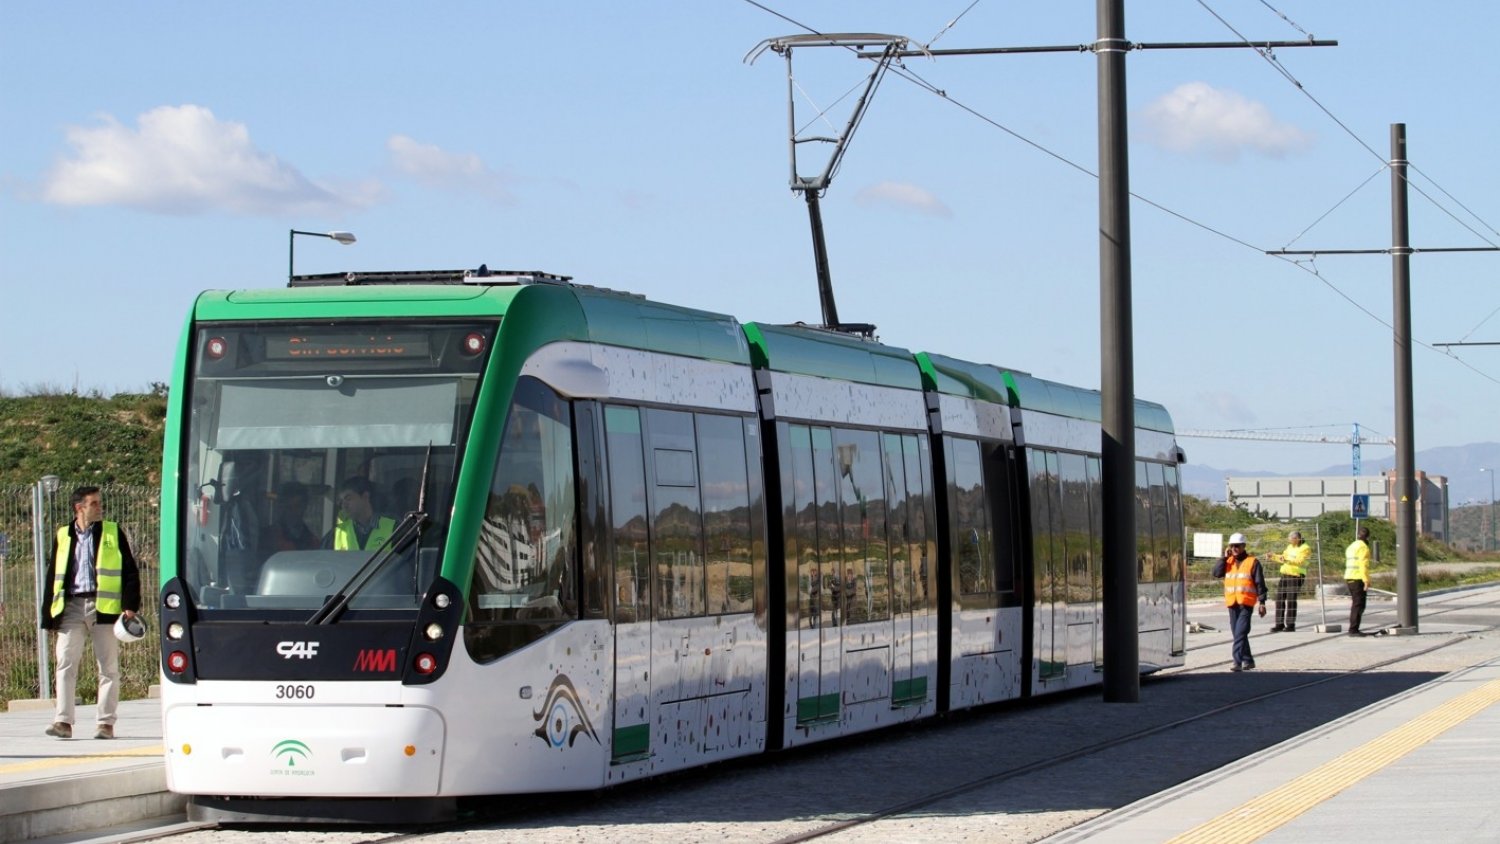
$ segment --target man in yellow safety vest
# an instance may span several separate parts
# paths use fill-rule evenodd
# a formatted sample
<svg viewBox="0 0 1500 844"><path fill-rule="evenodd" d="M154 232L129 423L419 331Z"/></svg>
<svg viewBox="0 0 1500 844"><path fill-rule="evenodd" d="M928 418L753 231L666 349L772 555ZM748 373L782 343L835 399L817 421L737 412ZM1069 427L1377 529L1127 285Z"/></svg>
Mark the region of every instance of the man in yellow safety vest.
<svg viewBox="0 0 1500 844"><path fill-rule="evenodd" d="M1369 529L1363 526L1358 529L1357 539L1346 548L1346 562L1345 579L1351 598L1348 636L1366 636L1359 628L1365 608L1369 581L1369 568L1371 557L1371 551L1367 541L1369 537Z"/></svg>
<svg viewBox="0 0 1500 844"><path fill-rule="evenodd" d="M1312 550L1311 546L1305 544L1299 531L1292 531L1289 537L1289 543L1282 553L1269 555L1271 560L1281 562L1276 600L1275 624L1270 632L1293 632L1296 628L1298 597L1305 581L1308 560Z"/></svg>
<svg viewBox="0 0 1500 844"><path fill-rule="evenodd" d="M373 485L366 479L359 476L351 476L340 485L338 498L340 512L333 529L324 541L324 546L337 550L374 550L390 538L397 524L390 517L377 517L372 500Z"/></svg>
<svg viewBox="0 0 1500 844"><path fill-rule="evenodd" d="M102 520L102 497L97 486L78 487L70 498L75 519L56 530L47 561L44 595L40 609L41 628L56 631L56 718L44 732L57 738L71 738L76 685L86 639L92 641L99 674L95 739L113 739L119 696L119 645L112 628L118 618L132 619L140 609L139 571L124 531L116 522Z"/></svg>

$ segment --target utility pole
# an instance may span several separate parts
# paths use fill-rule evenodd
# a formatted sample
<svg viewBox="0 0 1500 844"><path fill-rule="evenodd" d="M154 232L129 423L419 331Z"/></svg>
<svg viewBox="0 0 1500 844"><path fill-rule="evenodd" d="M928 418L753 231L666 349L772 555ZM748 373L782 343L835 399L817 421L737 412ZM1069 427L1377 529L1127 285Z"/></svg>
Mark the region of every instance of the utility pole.
<svg viewBox="0 0 1500 844"><path fill-rule="evenodd" d="M1500 251L1497 247L1413 248L1409 242L1407 191L1407 165L1405 124L1391 124L1392 218L1392 246L1388 249L1323 250L1275 250L1266 252L1271 255L1390 254L1392 259L1393 318L1396 466L1391 491L1396 500L1398 634L1414 634L1418 632L1416 584L1416 501L1419 496L1415 475L1413 394L1411 360L1410 255L1422 252L1465 252Z"/></svg>
<svg viewBox="0 0 1500 844"><path fill-rule="evenodd" d="M1054 52L1096 53L1098 90L1101 366L1101 434L1104 664L1103 689L1105 702L1135 702L1139 701L1138 577L1136 556L1135 489L1135 437L1128 169L1125 56L1128 51L1146 49L1250 48L1264 51L1280 47L1337 46L1337 41L1247 42L1136 43L1125 39L1124 0L1096 0L1096 41L1091 44L937 50L889 50L856 53L862 58L885 60L917 56L982 55Z"/></svg>
<svg viewBox="0 0 1500 844"><path fill-rule="evenodd" d="M1102 579L1104 630L1103 642L1105 702L1139 702L1137 527L1135 523L1135 448L1132 291L1131 280L1125 50L1123 0L1098 0L1096 41L1098 106L1101 397L1102 541L1105 566Z"/></svg>
<svg viewBox="0 0 1500 844"><path fill-rule="evenodd" d="M1416 485L1413 436L1414 422L1411 351L1410 246L1408 224L1408 193L1405 124L1391 124L1392 234L1393 333L1394 361L1396 464L1395 487L1396 507L1398 633L1418 633L1416 590L1416 501L1420 492Z"/></svg>

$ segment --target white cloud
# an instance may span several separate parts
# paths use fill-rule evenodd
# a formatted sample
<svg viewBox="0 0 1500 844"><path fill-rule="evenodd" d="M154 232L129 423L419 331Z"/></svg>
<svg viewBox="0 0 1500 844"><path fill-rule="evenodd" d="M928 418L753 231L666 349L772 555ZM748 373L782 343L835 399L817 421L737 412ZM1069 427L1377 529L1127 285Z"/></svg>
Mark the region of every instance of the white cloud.
<svg viewBox="0 0 1500 844"><path fill-rule="evenodd" d="M1141 114L1142 137L1151 143L1174 152L1203 152L1222 161L1235 161L1242 150L1252 150L1270 157L1279 157L1309 147L1312 137L1292 124L1278 121L1266 106L1232 91L1217 89L1203 82L1190 82L1182 85L1148 105Z"/></svg>
<svg viewBox="0 0 1500 844"><path fill-rule="evenodd" d="M73 154L59 161L42 181L41 198L50 203L78 206L117 205L161 213L182 215L216 211L253 215L332 214L371 203L379 189L368 184L343 194L311 182L295 168L256 148L244 124L218 120L208 108L190 105L158 107L140 115L134 130L105 114L99 127L68 127L65 135Z"/></svg>
<svg viewBox="0 0 1500 844"><path fill-rule="evenodd" d="M931 192L912 184L895 182L882 182L859 191L853 199L857 203L870 206L882 205L908 209L923 214L947 219L953 216L952 211Z"/></svg>
<svg viewBox="0 0 1500 844"><path fill-rule="evenodd" d="M478 155L471 153L457 153L449 152L436 145L421 143L407 136L395 135L388 140L387 147L393 164L398 171L422 184L439 189L476 194L502 204L513 204L517 199L509 187L510 177L489 168Z"/></svg>

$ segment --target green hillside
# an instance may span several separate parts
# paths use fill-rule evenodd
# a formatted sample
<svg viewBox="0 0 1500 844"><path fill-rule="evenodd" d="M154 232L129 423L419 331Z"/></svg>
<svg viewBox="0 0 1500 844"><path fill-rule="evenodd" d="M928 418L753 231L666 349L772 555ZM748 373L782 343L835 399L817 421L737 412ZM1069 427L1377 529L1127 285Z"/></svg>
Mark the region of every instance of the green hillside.
<svg viewBox="0 0 1500 844"><path fill-rule="evenodd" d="M156 486L160 481L161 447L166 406L166 386L159 385L149 394L118 394L107 398L99 395L57 394L0 397L0 486L30 485L48 473L70 482L87 482L99 485L118 484Z"/></svg>

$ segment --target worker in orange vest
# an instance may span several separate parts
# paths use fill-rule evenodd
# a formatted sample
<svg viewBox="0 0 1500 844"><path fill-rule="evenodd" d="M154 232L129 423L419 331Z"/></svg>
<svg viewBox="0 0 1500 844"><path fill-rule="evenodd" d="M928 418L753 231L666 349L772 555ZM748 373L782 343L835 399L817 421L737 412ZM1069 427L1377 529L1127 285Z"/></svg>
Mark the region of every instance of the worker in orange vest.
<svg viewBox="0 0 1500 844"><path fill-rule="evenodd" d="M1267 588L1262 567L1256 557L1247 554L1245 536L1235 532L1229 538L1225 555L1212 569L1212 576L1223 580L1226 605L1228 609L1233 640L1232 653L1234 663L1231 670L1237 672L1256 668L1249 642L1252 615L1257 609L1262 618L1266 613Z"/></svg>

